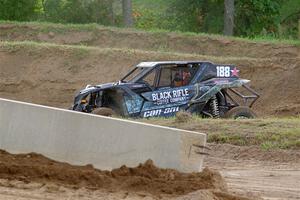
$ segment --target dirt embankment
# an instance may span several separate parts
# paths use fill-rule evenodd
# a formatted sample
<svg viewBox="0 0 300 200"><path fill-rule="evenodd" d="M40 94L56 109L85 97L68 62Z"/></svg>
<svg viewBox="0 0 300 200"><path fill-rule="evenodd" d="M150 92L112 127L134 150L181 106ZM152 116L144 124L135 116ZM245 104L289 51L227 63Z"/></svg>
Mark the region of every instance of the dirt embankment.
<svg viewBox="0 0 300 200"><path fill-rule="evenodd" d="M231 63L236 64L241 71L241 77L251 80L251 86L261 94L261 97L254 107L255 111L261 116L278 115L296 115L300 113L300 78L300 60L296 58L288 59L281 58L263 59L227 57L218 57L189 54L167 53L161 53L150 51L115 49L102 49L90 47L65 46L49 44L40 44L28 42L22 43L13 43L1 42L0 47L0 96L4 98L9 98L24 101L65 108L69 107L73 99L74 93L88 84L97 84L119 80L133 65L141 61L152 60L209 60L218 63Z"/></svg>
<svg viewBox="0 0 300 200"><path fill-rule="evenodd" d="M225 179L228 184L228 189L238 192L248 192L253 194L251 195L258 195L264 199L296 200L300 199L300 190L299 186L300 182L300 162L299 151L266 151L253 146L249 147L239 147L226 144L220 145L210 144L211 151L209 156L205 159L205 166L219 171Z"/></svg>
<svg viewBox="0 0 300 200"><path fill-rule="evenodd" d="M239 39L235 39L227 37L202 35L185 34L161 32L147 32L134 30L105 27L93 25L74 25L44 24L28 23L24 24L0 24L0 41L33 41L60 44L85 45L103 48L116 48L135 49L155 51L174 52L205 55L222 56L258 58L270 58L274 57L287 58L295 58L300 56L300 47L295 45L281 44L277 44L262 42L255 42Z"/></svg>
<svg viewBox="0 0 300 200"><path fill-rule="evenodd" d="M161 169L156 167L150 160L134 168L129 168L125 166L109 171L103 171L96 169L91 165L83 166L73 166L66 163L62 163L51 160L41 155L35 153L14 155L0 150L0 179L17 180L27 183L35 182L47 184L52 183L74 188L87 188L91 190L106 190L112 193L115 191L126 191L132 193L143 192L146 196L161 197L175 197L185 195L194 191L201 191L207 195L204 199L247 199L240 197L234 197L228 193L226 184L220 174L206 168L200 173L194 173L188 174L169 169Z"/></svg>

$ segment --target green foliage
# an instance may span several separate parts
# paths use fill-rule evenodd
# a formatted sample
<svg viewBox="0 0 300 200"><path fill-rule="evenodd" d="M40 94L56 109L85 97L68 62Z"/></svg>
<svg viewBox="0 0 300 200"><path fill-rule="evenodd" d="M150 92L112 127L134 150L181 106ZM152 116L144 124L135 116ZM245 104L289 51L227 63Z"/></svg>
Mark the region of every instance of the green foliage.
<svg viewBox="0 0 300 200"><path fill-rule="evenodd" d="M298 0L285 0L282 4L280 11L280 19L282 23L286 18L288 18L292 15L294 15L300 12L300 1Z"/></svg>
<svg viewBox="0 0 300 200"><path fill-rule="evenodd" d="M174 2L168 10L168 12L172 13L171 17L175 19L175 23L169 28L172 30L186 31L193 32L200 32L201 30L200 25L202 22L202 17L201 13L203 6L203 2L206 0L184 0L186 1L179 0L175 0Z"/></svg>
<svg viewBox="0 0 300 200"><path fill-rule="evenodd" d="M136 28L149 30L156 29L164 29L173 31L222 34L223 32L224 0L132 0L133 4L135 24ZM121 0L0 0L0 20L8 20L27 21L34 20L64 23L77 23L81 24L90 23L95 23L105 25L122 25L122 17ZM298 34L298 21L300 17L300 0L235 0L235 24L234 35L253 38L261 37L268 38L286 38L288 39L297 38ZM112 9L114 3L114 15L112 15Z"/></svg>
<svg viewBox="0 0 300 200"><path fill-rule="evenodd" d="M203 2L202 6L202 10L201 12L203 16L201 17L203 21L202 25L201 26L201 30L202 32L213 33L219 33L219 34L223 32L224 21L223 17L224 9L223 3L224 4L223 0L207 0Z"/></svg>
<svg viewBox="0 0 300 200"><path fill-rule="evenodd" d="M280 26L279 33L280 37L287 38L297 38L299 33L299 39L300 37L300 27L298 27L298 21L300 18L300 1L298 0L286 0L282 5L281 9L280 10Z"/></svg>
<svg viewBox="0 0 300 200"><path fill-rule="evenodd" d="M164 28L171 30L186 32L208 32L208 28L212 33L216 33L219 31L214 29L216 26L209 24L207 18L213 18L214 24L223 23L221 18L216 15L212 15L206 16L206 10L210 10L214 12L211 13L218 13L221 8L222 13L222 7L216 6L220 0L186 0L185 1L181 0L174 0L169 3L168 7L165 12L168 13L161 21L166 21L169 23Z"/></svg>
<svg viewBox="0 0 300 200"><path fill-rule="evenodd" d="M9 20L26 21L34 19L38 12L39 8L38 9L39 4L39 0L0 0L0 19L5 20Z"/></svg>
<svg viewBox="0 0 300 200"><path fill-rule="evenodd" d="M235 32L236 35L249 36L251 37L257 35L276 35L278 29L280 9L280 0L240 0L236 2L236 6L235 4L236 9Z"/></svg>
<svg viewBox="0 0 300 200"><path fill-rule="evenodd" d="M140 9L138 10L134 10L133 15L135 22L135 27L141 29L148 30L153 28L154 27L158 28L159 26L158 21L159 17L157 17L156 13L151 10L147 9Z"/></svg>
<svg viewBox="0 0 300 200"><path fill-rule="evenodd" d="M173 14L167 11L169 5L175 0L155 0L157 1L149 0L132 0L133 4L133 8L134 26L139 29L150 30L156 29L160 29L173 30L169 27L173 27L172 26L175 22L174 18L170 17Z"/></svg>
<svg viewBox="0 0 300 200"><path fill-rule="evenodd" d="M223 24L223 16L217 14L223 12L223 6L216 6L223 0L201 0L197 1L193 0L173 0L159 1L159 5L157 5L157 2L153 2L152 5L148 5L148 0L144 0L142 1L137 1L136 3L134 15L135 19L135 25L137 28L148 29L163 29L175 31L190 32L204 32L217 33L221 31ZM206 10L213 10L212 14L206 15ZM141 2L145 2L146 6Z"/></svg>
<svg viewBox="0 0 300 200"><path fill-rule="evenodd" d="M44 16L45 20L53 22L64 22L63 17L63 10L65 3L65 1L59 0L46 0L44 1L43 2Z"/></svg>
<svg viewBox="0 0 300 200"><path fill-rule="evenodd" d="M110 14L110 10L109 10L111 2L110 0L45 0L43 6L44 4L44 16L46 21L58 22L71 23L81 23L79 24L88 23L95 23L107 25L111 24Z"/></svg>
<svg viewBox="0 0 300 200"><path fill-rule="evenodd" d="M160 2L162 8L168 7L164 10L158 8L159 12L157 9L141 7L138 11L142 17L136 18L137 28L147 28L145 29L157 28L180 31L187 32L201 32L222 34L223 30L224 4L224 0L174 0L172 1ZM277 36L278 34L281 0L235 0L235 35L242 36L253 37L258 35L267 36ZM146 0L140 1L138 5L140 5L144 2L149 2Z"/></svg>
<svg viewBox="0 0 300 200"><path fill-rule="evenodd" d="M176 29L183 31L217 33L221 34L223 30L224 2L224 0L175 0L172 8L175 12L177 25ZM262 35L270 34L276 34L278 26L278 22L280 7L279 0L240 0L235 2L235 35L251 37L255 35L259 35L263 32L267 32Z"/></svg>

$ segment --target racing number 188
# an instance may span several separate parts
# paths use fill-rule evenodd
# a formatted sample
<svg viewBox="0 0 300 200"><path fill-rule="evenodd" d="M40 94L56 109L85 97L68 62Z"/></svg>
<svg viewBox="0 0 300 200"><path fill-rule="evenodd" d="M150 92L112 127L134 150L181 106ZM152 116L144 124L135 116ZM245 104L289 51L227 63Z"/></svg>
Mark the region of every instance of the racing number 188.
<svg viewBox="0 0 300 200"><path fill-rule="evenodd" d="M219 66L215 67L217 68L217 77L230 77L230 67L228 66Z"/></svg>

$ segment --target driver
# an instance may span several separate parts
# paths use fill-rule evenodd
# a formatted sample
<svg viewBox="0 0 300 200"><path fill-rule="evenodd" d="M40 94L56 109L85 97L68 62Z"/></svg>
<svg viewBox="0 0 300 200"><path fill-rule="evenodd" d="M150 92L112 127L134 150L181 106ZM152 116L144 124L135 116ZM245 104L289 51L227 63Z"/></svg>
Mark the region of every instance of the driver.
<svg viewBox="0 0 300 200"><path fill-rule="evenodd" d="M191 73L188 71L183 71L183 86L188 85L190 81L191 77Z"/></svg>
<svg viewBox="0 0 300 200"><path fill-rule="evenodd" d="M175 76L173 80L174 86L177 87L183 86L183 80L180 72L176 72Z"/></svg>

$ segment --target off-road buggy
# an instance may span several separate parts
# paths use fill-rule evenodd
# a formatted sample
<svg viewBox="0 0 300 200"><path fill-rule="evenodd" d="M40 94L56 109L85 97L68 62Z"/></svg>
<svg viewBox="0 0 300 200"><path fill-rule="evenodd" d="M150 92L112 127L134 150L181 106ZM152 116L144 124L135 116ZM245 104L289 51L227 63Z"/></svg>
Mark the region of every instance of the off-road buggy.
<svg viewBox="0 0 300 200"><path fill-rule="evenodd" d="M239 70L233 65L214 64L210 62L196 61L167 61L165 62L143 62L139 64L119 81L114 83L110 83L93 86L89 85L78 93L75 98L72 110L108 116L114 114L126 117L168 117L173 116L180 111L184 111L203 116L216 118L220 117L235 118L252 118L256 116L250 108L258 98L260 96L252 89L246 85L249 81L238 77ZM243 92L236 90L243 87ZM249 95L244 95L246 91Z"/></svg>

